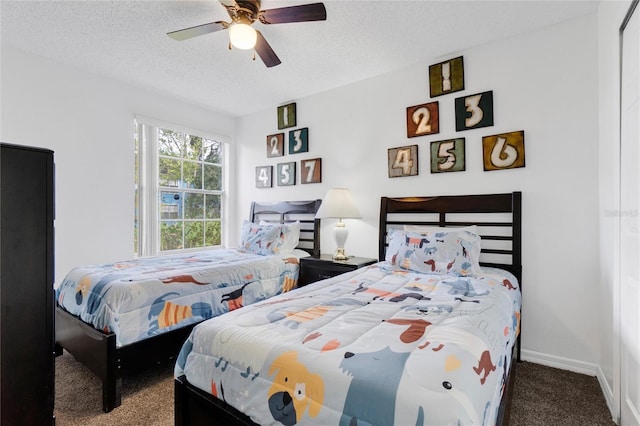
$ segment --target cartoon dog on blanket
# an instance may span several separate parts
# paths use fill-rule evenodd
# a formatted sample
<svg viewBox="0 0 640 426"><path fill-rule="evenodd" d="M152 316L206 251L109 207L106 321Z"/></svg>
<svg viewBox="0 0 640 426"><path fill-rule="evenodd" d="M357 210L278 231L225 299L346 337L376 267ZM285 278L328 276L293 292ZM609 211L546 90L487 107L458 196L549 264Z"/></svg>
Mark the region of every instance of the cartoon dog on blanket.
<svg viewBox="0 0 640 426"><path fill-rule="evenodd" d="M395 352L388 347L372 352L364 352L358 353L346 352L340 366L352 379L345 400L339 426L356 426L362 424L395 424L396 406L396 391L401 378L404 365L410 354L409 352ZM377 380L386 385L376 386Z"/></svg>
<svg viewBox="0 0 640 426"><path fill-rule="evenodd" d="M442 411L453 413L453 404L461 408L458 415L466 417L462 423L479 424L484 422L480 419L486 415L486 407L475 407L467 395L477 392L471 389L483 387L488 381L492 383L498 379L494 373L497 366L492 362L491 353L487 344L483 339L462 328L441 325L429 327L430 323L421 319L416 320L406 319L390 319L385 322L406 327L399 339L405 343L422 341L407 362L403 384L399 388L410 389L420 387L431 389L433 399L441 399L441 405L451 405L451 409ZM440 422L448 424L454 420L437 417L443 414L422 412L419 417L423 416L436 424ZM408 421L415 422L415 418L410 417L396 420ZM412 403L420 405L420 400ZM473 380L474 375L479 378ZM406 414L406 410L399 410ZM409 394L409 400L413 397ZM424 358L425 362L419 361Z"/></svg>
<svg viewBox="0 0 640 426"><path fill-rule="evenodd" d="M300 422L307 409L310 417L316 417L321 409L324 397L324 382L319 374L311 373L303 364L298 361L296 351L289 351L278 356L273 362L269 370L269 376L276 374L268 394L268 401L269 409L274 419L286 426L292 426Z"/></svg>
<svg viewBox="0 0 640 426"><path fill-rule="evenodd" d="M490 382L484 385L470 377L470 367L475 361L475 356L469 352L460 350L453 345L444 344L434 351L429 347L422 351L414 352L407 360L402 378L398 386L398 396L396 400L395 424L423 426L424 425L493 425L492 417L495 410L488 398L477 397L484 394L483 388L488 385L492 390L496 382L503 379L495 374L486 379ZM419 388L423 392L415 392Z"/></svg>

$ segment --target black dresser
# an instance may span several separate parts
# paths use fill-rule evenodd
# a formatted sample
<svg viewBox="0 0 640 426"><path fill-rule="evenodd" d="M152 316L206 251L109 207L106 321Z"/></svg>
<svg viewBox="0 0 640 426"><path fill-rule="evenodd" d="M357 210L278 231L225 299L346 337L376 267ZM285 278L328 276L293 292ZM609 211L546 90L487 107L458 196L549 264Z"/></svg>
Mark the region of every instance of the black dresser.
<svg viewBox="0 0 640 426"><path fill-rule="evenodd" d="M0 425L53 425L55 365L53 349L54 343L54 295L53 291L54 273L54 164L52 151L1 143L0 148L0 370Z"/></svg>

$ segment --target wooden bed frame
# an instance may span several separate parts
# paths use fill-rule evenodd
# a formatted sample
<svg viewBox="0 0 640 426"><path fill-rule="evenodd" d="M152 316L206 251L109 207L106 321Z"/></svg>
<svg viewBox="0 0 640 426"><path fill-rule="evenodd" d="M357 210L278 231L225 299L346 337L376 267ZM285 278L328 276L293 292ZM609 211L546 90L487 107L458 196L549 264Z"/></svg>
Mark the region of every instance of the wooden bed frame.
<svg viewBox="0 0 640 426"><path fill-rule="evenodd" d="M103 411L107 413L121 404L122 376L124 372L140 370L160 362L166 362L176 357L182 345L195 325L194 324L117 348L115 334L99 331L76 316L69 313L60 306L55 307L55 355L61 355L65 349L95 374L102 382ZM321 204L321 200L289 201L275 203L264 203L252 202L250 210L251 221L265 220L271 222L286 223L300 221L301 226L300 241L297 248L307 251L310 255L320 255L320 220L315 218L315 214Z"/></svg>
<svg viewBox="0 0 640 426"><path fill-rule="evenodd" d="M521 238L521 192L498 194L457 196L381 198L380 219L379 259L384 260L388 241L387 236L389 229L400 227L405 224L456 227L476 225L482 238L481 266L496 267L507 270L514 274L522 287ZM191 385L183 375L175 379L175 426L210 425L222 425L256 426L251 419L223 401ZM515 366L520 359L520 336L513 348L511 367L505 385L496 423L500 425L508 425L515 378ZM483 260L483 256L494 260Z"/></svg>

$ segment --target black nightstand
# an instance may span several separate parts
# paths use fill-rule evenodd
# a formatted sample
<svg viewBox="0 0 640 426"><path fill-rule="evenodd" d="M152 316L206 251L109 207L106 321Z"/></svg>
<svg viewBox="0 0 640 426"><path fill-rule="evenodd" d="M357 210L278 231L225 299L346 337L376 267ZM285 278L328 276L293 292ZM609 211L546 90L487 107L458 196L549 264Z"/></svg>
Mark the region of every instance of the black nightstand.
<svg viewBox="0 0 640 426"><path fill-rule="evenodd" d="M321 254L320 257L304 257L300 259L300 271L298 283L298 288L313 282L328 278L364 267L377 262L379 260L372 258L352 257L345 261L334 261L331 254Z"/></svg>

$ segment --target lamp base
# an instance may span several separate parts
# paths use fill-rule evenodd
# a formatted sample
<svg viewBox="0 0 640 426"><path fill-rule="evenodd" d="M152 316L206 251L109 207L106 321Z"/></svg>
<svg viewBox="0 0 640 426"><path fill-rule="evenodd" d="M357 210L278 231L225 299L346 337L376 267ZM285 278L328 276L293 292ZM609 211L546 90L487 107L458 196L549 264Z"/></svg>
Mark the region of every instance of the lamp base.
<svg viewBox="0 0 640 426"><path fill-rule="evenodd" d="M341 219L336 225L333 231L334 238L337 244L337 248L333 256L333 260L338 261L343 261L348 259L348 256L346 256L344 248L348 234L348 230Z"/></svg>
<svg viewBox="0 0 640 426"><path fill-rule="evenodd" d="M337 248L333 256L333 260L340 261L344 261L349 259L349 256L346 255L345 252L344 248Z"/></svg>

